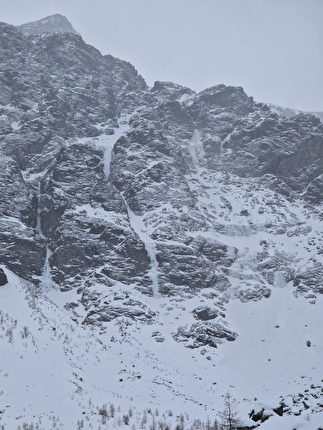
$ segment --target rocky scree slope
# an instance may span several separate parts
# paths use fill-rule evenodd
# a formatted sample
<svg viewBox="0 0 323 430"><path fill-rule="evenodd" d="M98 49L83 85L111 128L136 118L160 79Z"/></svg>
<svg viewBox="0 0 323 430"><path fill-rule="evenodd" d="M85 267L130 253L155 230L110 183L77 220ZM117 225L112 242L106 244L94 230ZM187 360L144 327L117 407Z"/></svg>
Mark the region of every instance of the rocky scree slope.
<svg viewBox="0 0 323 430"><path fill-rule="evenodd" d="M159 316L141 302L128 296L116 306L111 290L117 283L131 286L145 295L166 296L175 301L189 300L202 292L207 303L192 311L195 321L187 326L179 325L173 336L191 348L206 346L216 347L225 339L231 341L238 335L225 321L225 304L235 296L243 302L270 298L272 287L292 283L295 295L305 295L313 304L322 290L323 265L322 250L323 125L315 116L304 114L289 118L278 117L268 106L256 102L239 87L215 86L199 93L172 83L157 82L150 89L131 64L101 53L85 43L79 35L66 30L53 34L20 29L1 23L0 28L1 63L0 67L1 181L1 262L18 275L33 282L36 288L76 291L75 299L66 301L65 306L75 318L87 324L103 325L120 316L149 323Z"/></svg>

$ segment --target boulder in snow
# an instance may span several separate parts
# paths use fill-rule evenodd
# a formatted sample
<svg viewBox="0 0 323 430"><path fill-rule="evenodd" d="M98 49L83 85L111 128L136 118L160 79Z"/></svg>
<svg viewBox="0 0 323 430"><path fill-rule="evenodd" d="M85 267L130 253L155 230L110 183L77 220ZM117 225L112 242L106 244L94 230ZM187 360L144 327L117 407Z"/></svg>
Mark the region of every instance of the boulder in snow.
<svg viewBox="0 0 323 430"><path fill-rule="evenodd" d="M0 286L2 286L6 284L7 282L8 284L8 280L6 275L3 269L1 267L0 269Z"/></svg>

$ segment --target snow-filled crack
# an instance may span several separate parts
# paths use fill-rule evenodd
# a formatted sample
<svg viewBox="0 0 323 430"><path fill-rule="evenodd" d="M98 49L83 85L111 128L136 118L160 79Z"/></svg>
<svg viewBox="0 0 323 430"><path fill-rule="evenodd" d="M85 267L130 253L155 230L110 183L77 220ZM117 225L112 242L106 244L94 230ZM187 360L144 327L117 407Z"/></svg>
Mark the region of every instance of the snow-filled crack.
<svg viewBox="0 0 323 430"><path fill-rule="evenodd" d="M158 264L156 254L156 247L154 242L148 234L147 229L143 220L143 216L137 215L131 210L124 196L122 196L127 209L130 224L133 230L139 237L144 244L146 250L150 260L151 267L149 272L152 284L152 291L153 297L158 297L159 295L158 267Z"/></svg>
<svg viewBox="0 0 323 430"><path fill-rule="evenodd" d="M122 135L126 133L129 129L129 117L124 116L120 118L118 122L119 126L115 131L113 135L105 135L100 137L100 142L104 148L104 155L103 159L104 165L104 172L106 177L108 178L110 174L112 153L115 144Z"/></svg>
<svg viewBox="0 0 323 430"><path fill-rule="evenodd" d="M189 143L189 152L191 156L193 164L194 164L195 168L199 168L203 164L204 156L204 149L201 134L197 129L195 129L192 138Z"/></svg>

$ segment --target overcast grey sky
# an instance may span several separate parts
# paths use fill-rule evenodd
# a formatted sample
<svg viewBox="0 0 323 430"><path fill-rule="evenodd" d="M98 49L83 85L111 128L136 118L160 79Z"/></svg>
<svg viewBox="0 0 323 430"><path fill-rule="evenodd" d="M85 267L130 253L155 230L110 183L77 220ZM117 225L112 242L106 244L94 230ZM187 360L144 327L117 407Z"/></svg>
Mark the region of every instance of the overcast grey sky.
<svg viewBox="0 0 323 430"><path fill-rule="evenodd" d="M323 0L1 0L0 20L15 25L39 19L54 13L64 14L87 43L94 45L104 54L110 54L131 62L151 86L155 80L169 80L199 90L221 83L241 86L258 101L269 102L297 109L323 111Z"/></svg>

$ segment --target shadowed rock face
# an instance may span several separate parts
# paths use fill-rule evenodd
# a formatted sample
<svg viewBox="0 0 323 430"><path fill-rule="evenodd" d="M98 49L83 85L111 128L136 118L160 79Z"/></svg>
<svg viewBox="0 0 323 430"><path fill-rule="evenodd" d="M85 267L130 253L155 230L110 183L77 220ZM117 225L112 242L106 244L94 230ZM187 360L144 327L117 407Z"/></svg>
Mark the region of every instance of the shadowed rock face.
<svg viewBox="0 0 323 430"><path fill-rule="evenodd" d="M103 56L74 32L64 30L64 21L56 17L54 29L38 35L38 28L50 28L51 20L17 28L0 23L0 136L1 146L0 217L1 261L19 275L41 286L45 276L63 291L76 289L87 313L84 322L101 324L125 314L131 319L148 322L156 316L141 303L126 302L119 306L109 302L104 303L90 290L94 285L109 288L120 283L133 286L148 295L153 295L152 286L158 284L158 293L172 298L193 297L202 290L218 303L213 307L197 308L194 316L198 321L180 330L176 338L194 346L217 345L217 339L233 340L236 334L225 327L218 315L224 315L221 306L234 296L243 301L268 298L278 270L286 281L294 283L295 293L307 295L312 301L321 292L320 281L323 271L320 208L323 192L323 126L316 117L303 114L288 118L279 117L265 105L256 103L239 87L216 86L198 93L174 83L156 82L151 90L131 64L110 56Z"/></svg>
<svg viewBox="0 0 323 430"><path fill-rule="evenodd" d="M104 57L94 48L85 44L79 34L62 32L32 37L26 37L12 26L1 24L1 46L3 54L1 65L0 86L2 90L0 104L2 159L1 202L3 217L0 233L5 245L1 250L2 260L19 275L36 281L35 276L41 276L44 267L47 244L51 251L50 263L53 279L65 289L74 285L70 278L89 268L94 269L103 264L104 272L101 276L108 281L107 273L115 273L115 278L126 282L138 275L142 277L148 269L148 256L139 240L129 226L123 201L118 193L108 183L103 171L103 148L97 145L95 139L88 145L78 143L78 138L92 138L101 134L111 135L121 112L135 109L146 90L146 84L130 64L109 56ZM120 220L112 221L89 220L81 210L79 222L72 216L70 211L91 201L104 215L114 211L121 214ZM96 233L97 223L102 230L101 234ZM68 138L74 138L75 142L67 144ZM111 247L118 249L116 258ZM108 260L111 265L110 269L104 265ZM78 233L70 225L77 226Z"/></svg>
<svg viewBox="0 0 323 430"><path fill-rule="evenodd" d="M6 275L3 269L1 267L0 269L0 286L2 286L6 284L7 282L8 284L8 280Z"/></svg>

